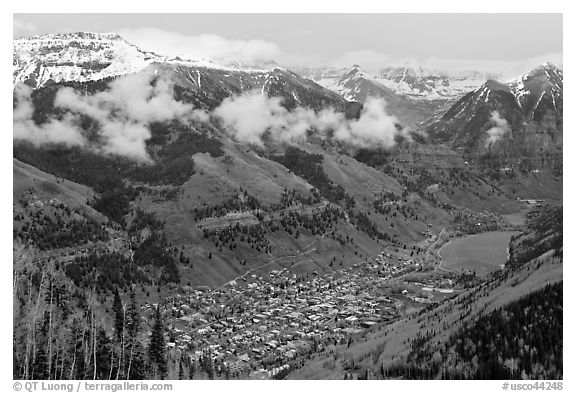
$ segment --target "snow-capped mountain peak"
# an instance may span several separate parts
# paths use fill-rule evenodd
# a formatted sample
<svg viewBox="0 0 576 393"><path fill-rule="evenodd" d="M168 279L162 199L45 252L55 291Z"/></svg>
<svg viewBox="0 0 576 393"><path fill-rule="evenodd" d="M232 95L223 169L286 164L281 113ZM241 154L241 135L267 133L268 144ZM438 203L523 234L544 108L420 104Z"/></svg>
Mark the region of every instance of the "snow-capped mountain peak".
<svg viewBox="0 0 576 393"><path fill-rule="evenodd" d="M538 77L543 78L547 78L551 80L562 77L563 69L550 62L545 63L540 65L523 74L520 75L513 78L507 82L511 85L520 83L528 79Z"/></svg>
<svg viewBox="0 0 576 393"><path fill-rule="evenodd" d="M516 154L525 154L522 152L543 150L554 153L561 144L562 136L563 91L562 70L554 65L547 63L527 72L507 82L501 82L490 78L477 89L464 96L439 118L430 124L427 129L427 134L437 141L450 142L455 146L459 146L475 154L484 154L488 148L493 154L497 151ZM494 127L500 127L506 135L494 140L490 138L489 131ZM501 142L494 144L496 140Z"/></svg>
<svg viewBox="0 0 576 393"><path fill-rule="evenodd" d="M552 63L548 62L533 69L528 72L513 79L507 83L513 95L515 96L519 106L527 113L536 113L540 108L550 107L557 111L562 106L563 84L563 70Z"/></svg>
<svg viewBox="0 0 576 393"><path fill-rule="evenodd" d="M120 35L112 33L75 32L77 33L47 34L22 38L14 40L13 61L13 84L25 82L34 87L41 87L51 80L55 82L68 81L76 81L81 82L98 80L138 72L155 63L165 63L181 66L199 67L233 71L241 70L247 72L261 72L265 70L271 70L279 66L274 62L260 60L250 64L230 61L224 65L220 65L209 59L174 57L169 57L143 50L123 39Z"/></svg>
<svg viewBox="0 0 576 393"><path fill-rule="evenodd" d="M265 70L272 70L276 68L280 68L278 63L273 60L267 59L256 59L251 61L231 60L223 60L219 62L225 66L237 69L242 69Z"/></svg>
<svg viewBox="0 0 576 393"><path fill-rule="evenodd" d="M354 101L364 102L369 94L373 96L374 90L383 90L392 95L392 92L388 89L375 81L374 77L365 72L359 65L354 65L346 70L339 79L327 87L335 91L347 100Z"/></svg>
<svg viewBox="0 0 576 393"><path fill-rule="evenodd" d="M483 84L484 78L482 74L475 72L468 73L460 76L451 76L442 72L436 72L417 66L402 66L398 67L387 67L379 71L376 76L381 83L391 89L395 92L416 100L452 99L462 96L468 92L477 88Z"/></svg>
<svg viewBox="0 0 576 393"><path fill-rule="evenodd" d="M366 72L358 65L354 65L348 69L342 76L339 80L344 80L352 78L354 78L373 79L373 77Z"/></svg>
<svg viewBox="0 0 576 393"><path fill-rule="evenodd" d="M379 71L379 75L386 79L395 81L397 83L401 83L405 81L408 81L419 78L424 78L434 76L434 73L419 66L403 66L399 67L387 67Z"/></svg>
<svg viewBox="0 0 576 393"><path fill-rule="evenodd" d="M160 60L160 56L152 52L146 52L129 43L116 33L100 33L79 32L75 33L48 34L23 38L14 40L13 71L13 83L26 82L36 87L43 85L50 80L57 82L64 80L74 80L79 81L96 80L140 71L153 62Z"/></svg>

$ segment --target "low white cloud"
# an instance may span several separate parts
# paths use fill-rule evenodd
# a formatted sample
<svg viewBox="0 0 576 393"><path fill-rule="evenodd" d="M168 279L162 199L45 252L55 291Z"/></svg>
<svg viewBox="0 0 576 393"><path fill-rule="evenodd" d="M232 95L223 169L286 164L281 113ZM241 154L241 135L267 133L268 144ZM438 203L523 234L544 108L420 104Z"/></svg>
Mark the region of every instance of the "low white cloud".
<svg viewBox="0 0 576 393"><path fill-rule="evenodd" d="M485 142L485 147L488 148L496 142L500 140L510 131L510 127L508 121L500 116L499 111L493 111L491 114L490 120L493 125L488 131L487 129L488 137Z"/></svg>
<svg viewBox="0 0 576 393"><path fill-rule="evenodd" d="M269 98L255 90L239 96L228 97L211 114L220 121L225 131L237 141L263 146L263 137L268 136L275 141L297 141L303 139L312 122L314 114L312 110L300 108L289 111L281 105L282 100L278 97Z"/></svg>
<svg viewBox="0 0 576 393"><path fill-rule="evenodd" d="M90 146L105 153L121 155L139 161L150 162L151 160L146 150L146 142L151 136L149 124L153 122L164 122L178 119L184 122L192 120L207 121L209 116L206 112L194 109L191 105L174 100L172 82L161 74L156 76L151 69L143 72L119 78L110 83L106 91L85 95L69 87L61 88L56 94L54 101L55 107L67 110L67 114L61 119L52 118L42 126L38 126L32 121L33 105L30 97L31 89L23 85L17 86L15 93L18 104L14 110L14 139L27 140L37 145L48 143L60 143L83 146L87 144L79 125L81 115L89 117L97 121L96 130L100 139L100 146Z"/></svg>
<svg viewBox="0 0 576 393"><path fill-rule="evenodd" d="M111 82L107 90L90 95L81 94L71 88L64 88L59 90L55 98L55 106L69 110L74 113L86 115L98 121L100 125L99 133L104 139L103 151L129 157L137 160L150 161L146 148L146 142L151 136L148 124L152 122L161 122L185 118L193 114L195 109L191 106L175 100L173 96L173 88L172 83L161 75L153 81L155 77L151 69L143 72L122 77Z"/></svg>
<svg viewBox="0 0 576 393"><path fill-rule="evenodd" d="M103 124L100 131L102 136L106 137L106 142L102 148L104 152L124 156L141 161L151 161L146 151L146 147L145 143L151 136L149 129L145 124L138 122L127 122L112 120Z"/></svg>
<svg viewBox="0 0 576 393"><path fill-rule="evenodd" d="M266 139L278 142L298 142L304 140L309 132L315 132L324 138L330 133L334 139L359 147L380 147L389 148L394 145L396 136L400 134L408 135L406 131L400 131L396 126L398 120L386 112L386 105L383 99L368 98L358 119L346 119L343 113L336 111L332 108L327 108L319 112L315 112L310 109L299 108L289 111L281 105L281 98L277 97L268 98L256 90L242 95L225 99L220 106L213 111L212 116L218 120L228 134L238 141L263 146Z"/></svg>
<svg viewBox="0 0 576 393"><path fill-rule="evenodd" d="M59 90L55 99L55 105L76 112L88 115L98 120L102 120L107 117L123 118L138 122L144 122L164 121L183 116L191 112L193 108L189 105L175 100L173 96L173 87L172 82L160 75L160 77L152 83L154 76L152 69L119 78L110 83L109 88L105 91L89 95L80 94L71 88L64 88Z"/></svg>
<svg viewBox="0 0 576 393"><path fill-rule="evenodd" d="M190 105L174 100L172 84L161 75L156 77L151 70L117 79L110 84L107 90L91 94L84 94L68 87L59 89L55 97L54 106L67 111L65 116L58 119L52 118L39 127L32 119L33 107L30 88L24 85L17 86L15 93L18 104L14 109L14 138L27 140L37 145L49 143L61 143L73 146L85 146L106 153L125 156L138 161L151 162L146 149L146 142L151 136L149 126L150 122L162 122L178 119L183 122L196 121L209 122L215 119L229 136L240 142L263 146L265 140L293 143L304 141L310 132L325 138L329 135L336 140L360 147L393 147L397 135L404 133L396 127L397 119L387 113L384 100L371 98L366 101L358 119L346 119L344 114L328 107L316 113L311 109L299 107L289 110L282 106L282 99L278 97L267 97L258 90L227 98L211 113L195 109ZM79 125L82 116L88 116L96 121L91 132L95 130L98 136L98 144L88 143Z"/></svg>
<svg viewBox="0 0 576 393"><path fill-rule="evenodd" d="M32 89L24 84L16 86L14 93L14 98L16 102L16 106L13 112L13 139L26 140L37 146L50 143L61 144L65 144L71 146L82 146L86 143L85 139L79 131L75 124L73 116L69 115L60 120L52 119L39 127L32 118L34 109L31 99Z"/></svg>
<svg viewBox="0 0 576 393"><path fill-rule="evenodd" d="M118 32L123 38L144 50L152 51L160 55L187 58L197 58L221 61L237 60L242 61L251 61L261 59L274 59L280 55L280 49L276 44L259 39L245 40L231 40L215 34L189 35L153 28L138 28L136 29L123 29Z"/></svg>
<svg viewBox="0 0 576 393"><path fill-rule="evenodd" d="M397 129L398 119L394 116L389 115L386 111L386 102L382 99L368 97L365 102L359 118L341 124L337 129L334 135L336 139L344 141L354 145L366 148L373 147L380 147L389 148L394 146L396 137L400 134L408 136L407 130L402 131Z"/></svg>

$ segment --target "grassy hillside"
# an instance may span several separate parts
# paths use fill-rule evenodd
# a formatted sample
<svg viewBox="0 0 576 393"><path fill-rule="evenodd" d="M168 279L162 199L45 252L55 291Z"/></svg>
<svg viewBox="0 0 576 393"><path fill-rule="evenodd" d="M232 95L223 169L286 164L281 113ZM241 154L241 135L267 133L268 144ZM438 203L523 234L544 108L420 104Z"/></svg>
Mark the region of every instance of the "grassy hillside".
<svg viewBox="0 0 576 393"><path fill-rule="evenodd" d="M15 197L23 194L32 190L37 194L40 199L46 199L57 198L66 203L76 208L80 208L90 212L96 217L101 215L86 206L86 201L94 196L94 191L88 187L44 172L33 166L22 162L14 158L13 161L13 193Z"/></svg>
<svg viewBox="0 0 576 393"><path fill-rule="evenodd" d="M377 326L370 331L351 340L350 345L330 345L288 376L294 379L325 379L368 378L449 378L448 373L442 374L442 364L446 365L445 371L451 370L450 361L452 355L445 351L445 343L452 342L460 335L466 334L467 329L478 321L485 321L492 313L516 302L529 295L546 288L547 285L561 282L563 278L562 255L551 252L538 253L518 268L512 266L483 283L436 307L402 319L390 324ZM433 356L438 366L433 373L419 366L429 364L428 356ZM506 378L519 378L519 373L523 370L519 369L518 374L510 374ZM526 236L534 235L535 228L527 231ZM531 245L525 244L529 251L534 249ZM512 260L519 254L513 251ZM555 329L551 324L544 329ZM546 217L549 212L545 212L540 218ZM528 374L536 378L540 374ZM510 355L515 358L521 355ZM562 323L555 318L556 323ZM547 228L554 232L554 228Z"/></svg>

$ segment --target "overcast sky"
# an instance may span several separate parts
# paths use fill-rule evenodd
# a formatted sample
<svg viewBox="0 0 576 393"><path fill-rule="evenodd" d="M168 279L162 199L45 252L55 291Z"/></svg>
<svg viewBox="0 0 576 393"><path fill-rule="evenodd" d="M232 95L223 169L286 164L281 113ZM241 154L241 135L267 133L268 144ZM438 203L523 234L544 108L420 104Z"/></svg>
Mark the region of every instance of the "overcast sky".
<svg viewBox="0 0 576 393"><path fill-rule="evenodd" d="M116 32L139 47L165 55L179 55L217 59L232 57L246 62L256 58L272 59L284 65L304 64L349 66L356 63L371 69L406 62L421 64L426 67L449 70L469 69L506 74L520 73L533 66L549 60L562 65L562 14L557 14L14 14L14 36L73 31Z"/></svg>

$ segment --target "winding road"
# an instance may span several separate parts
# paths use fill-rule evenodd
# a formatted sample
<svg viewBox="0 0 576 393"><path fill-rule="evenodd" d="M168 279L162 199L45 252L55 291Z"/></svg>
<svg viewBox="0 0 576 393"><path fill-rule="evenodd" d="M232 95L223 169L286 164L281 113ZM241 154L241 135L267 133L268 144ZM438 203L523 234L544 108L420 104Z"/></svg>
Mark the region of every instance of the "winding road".
<svg viewBox="0 0 576 393"><path fill-rule="evenodd" d="M431 255L431 251L441 240L442 236L446 229L445 226L437 236L436 240L430 245L426 253L426 258L425 262L427 263ZM436 267L437 271L439 269L446 270L442 268L441 269L442 258L438 249L437 253L440 259L439 263Z"/></svg>

